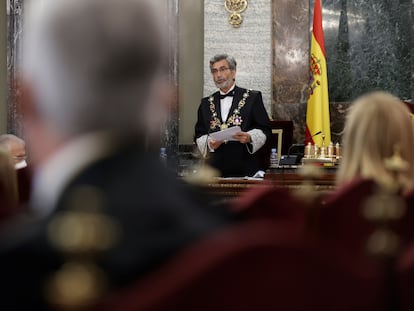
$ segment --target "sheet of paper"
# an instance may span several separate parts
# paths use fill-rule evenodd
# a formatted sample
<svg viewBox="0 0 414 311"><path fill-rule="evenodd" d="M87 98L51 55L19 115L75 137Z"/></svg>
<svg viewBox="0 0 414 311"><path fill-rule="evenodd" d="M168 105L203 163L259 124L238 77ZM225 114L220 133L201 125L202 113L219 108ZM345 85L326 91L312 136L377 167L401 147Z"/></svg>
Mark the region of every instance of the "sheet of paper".
<svg viewBox="0 0 414 311"><path fill-rule="evenodd" d="M216 132L210 134L211 139L216 140L236 140L232 137L238 132L241 132L241 130L240 126L234 126L223 130Z"/></svg>

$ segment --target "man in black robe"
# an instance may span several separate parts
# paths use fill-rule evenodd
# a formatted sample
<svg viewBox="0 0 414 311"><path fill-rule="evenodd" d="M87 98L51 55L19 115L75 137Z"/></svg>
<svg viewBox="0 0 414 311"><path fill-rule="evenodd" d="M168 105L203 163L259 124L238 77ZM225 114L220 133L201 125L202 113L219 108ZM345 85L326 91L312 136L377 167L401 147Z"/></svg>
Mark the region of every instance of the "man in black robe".
<svg viewBox="0 0 414 311"><path fill-rule="evenodd" d="M265 143L271 134L270 120L263 104L261 92L242 88L235 85L236 67L236 61L231 55L220 54L213 57L210 61L210 69L215 83L219 90L213 94L202 99L198 111L198 118L195 127L195 140L202 155L208 158L209 164L220 171L221 176L225 177L238 176L252 176L259 170L264 168L260 166L258 151ZM241 130L227 140L216 140L209 136L213 133L234 126L240 126Z"/></svg>

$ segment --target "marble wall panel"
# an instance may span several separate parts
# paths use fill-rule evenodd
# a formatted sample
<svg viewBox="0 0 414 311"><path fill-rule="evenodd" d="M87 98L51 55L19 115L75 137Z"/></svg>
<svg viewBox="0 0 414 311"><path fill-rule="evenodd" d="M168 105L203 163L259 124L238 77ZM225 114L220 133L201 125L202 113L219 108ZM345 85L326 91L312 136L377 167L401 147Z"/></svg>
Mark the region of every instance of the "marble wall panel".
<svg viewBox="0 0 414 311"><path fill-rule="evenodd" d="M378 0L323 0L324 10L324 26L328 65L328 77L330 85L330 98L334 101L349 101L366 92L376 89L380 89L388 91L403 99L412 99L412 93L411 64L412 60L411 49L411 32L412 19L410 15L411 2L404 0L400 1Z"/></svg>
<svg viewBox="0 0 414 311"><path fill-rule="evenodd" d="M163 12L164 20L167 28L167 32L169 40L168 67L167 69L168 79L172 87L174 96L172 96L170 105L169 106L169 113L165 121L162 126L160 141L160 146L166 147L169 166L173 167L177 167L178 139L178 125L179 121L178 98L178 24L178 0L163 0L161 5Z"/></svg>
<svg viewBox="0 0 414 311"><path fill-rule="evenodd" d="M391 1L387 0L322 0L323 25L327 58L332 137L333 142L340 141L347 109L354 99L365 92L379 89L388 91L405 100L413 100L414 67L412 51L414 47L413 38L414 30L412 18L414 10L414 1L410 0ZM303 142L304 136L307 94L305 86L308 76L307 70L309 41L313 12L313 0L305 3L301 1L273 0L273 31L274 35L273 80L273 95L272 114L275 119L291 119L295 122L294 142ZM302 62L288 63L288 59L295 49L292 38L300 38L299 48Z"/></svg>
<svg viewBox="0 0 414 311"><path fill-rule="evenodd" d="M298 0L273 0L272 6L273 18L273 92L273 102L272 117L276 120L294 120L294 138L300 137L304 135L304 130L307 94L309 65L309 2Z"/></svg>
<svg viewBox="0 0 414 311"><path fill-rule="evenodd" d="M20 63L21 59L22 28L23 22L23 18L24 0L8 0L6 4L7 6L7 77L8 83L7 106L7 132L12 133L20 137L24 137L24 130L21 111L20 112L18 103L19 99L18 86L18 79L16 79L16 73Z"/></svg>

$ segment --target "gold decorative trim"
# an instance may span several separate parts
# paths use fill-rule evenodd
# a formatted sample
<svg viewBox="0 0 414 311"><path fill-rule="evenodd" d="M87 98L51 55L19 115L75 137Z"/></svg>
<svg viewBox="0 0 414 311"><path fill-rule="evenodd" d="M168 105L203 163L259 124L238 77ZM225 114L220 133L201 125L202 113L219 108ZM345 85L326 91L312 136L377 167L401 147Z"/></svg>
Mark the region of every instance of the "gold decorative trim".
<svg viewBox="0 0 414 311"><path fill-rule="evenodd" d="M243 18L241 14L243 12L247 9L248 4L247 0L226 0L224 3L226 9L230 14L228 19L230 24L235 28L239 28L243 21Z"/></svg>
<svg viewBox="0 0 414 311"><path fill-rule="evenodd" d="M249 97L251 90L252 89L247 89L243 95L243 98L239 101L238 106L235 110L234 108L233 115L229 116L226 122L220 123L222 122L218 119L218 115L215 109L214 99L213 95L209 97L209 107L212 114L212 119L210 122L210 129L213 130L217 127L219 127L221 131L231 126L239 126L241 125L243 121L241 115L240 117L240 112L241 110L244 106L248 97Z"/></svg>

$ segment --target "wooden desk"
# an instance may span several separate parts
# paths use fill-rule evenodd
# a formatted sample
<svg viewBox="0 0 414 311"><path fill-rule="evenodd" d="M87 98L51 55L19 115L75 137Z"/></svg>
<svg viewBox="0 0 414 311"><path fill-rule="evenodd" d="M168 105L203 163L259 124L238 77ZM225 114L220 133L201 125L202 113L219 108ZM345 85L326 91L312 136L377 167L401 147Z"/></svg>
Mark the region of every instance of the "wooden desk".
<svg viewBox="0 0 414 311"><path fill-rule="evenodd" d="M294 186L300 186L304 182L306 178L302 175L298 173L297 169L283 168L279 168L277 169L272 169L267 172L265 176L265 180L270 180L274 186L280 186L289 187ZM318 190L332 190L335 188L336 170L335 168L331 168L327 169L323 169L320 176L312 178L312 182L317 186L319 186Z"/></svg>
<svg viewBox="0 0 414 311"><path fill-rule="evenodd" d="M234 198L238 196L243 192L251 188L264 187L268 187L273 186L271 182L267 180L254 180L234 178L227 178L223 179L218 179L214 182L209 184L205 187L207 192L214 197L219 199L222 198Z"/></svg>
<svg viewBox="0 0 414 311"><path fill-rule="evenodd" d="M219 178L214 182L209 184L205 187L207 192L217 198L234 198L238 196L243 192L251 188L264 187L286 187L292 189L300 189L304 183L305 179L302 175L298 173L297 169L287 169L280 168L267 171L264 180L233 178ZM336 169L324 169L322 173L319 177L312 179L312 181L315 186L315 191L326 192L332 191L335 187L335 177Z"/></svg>

